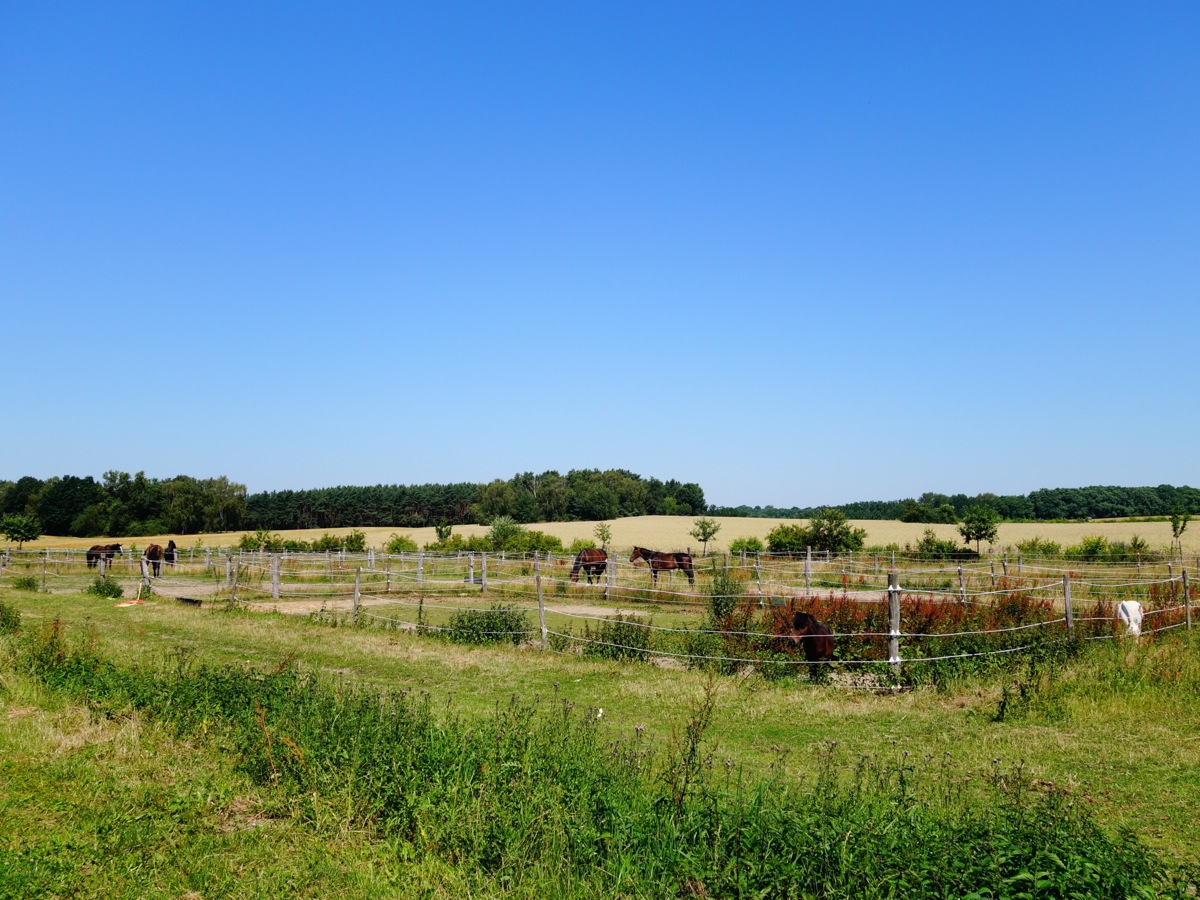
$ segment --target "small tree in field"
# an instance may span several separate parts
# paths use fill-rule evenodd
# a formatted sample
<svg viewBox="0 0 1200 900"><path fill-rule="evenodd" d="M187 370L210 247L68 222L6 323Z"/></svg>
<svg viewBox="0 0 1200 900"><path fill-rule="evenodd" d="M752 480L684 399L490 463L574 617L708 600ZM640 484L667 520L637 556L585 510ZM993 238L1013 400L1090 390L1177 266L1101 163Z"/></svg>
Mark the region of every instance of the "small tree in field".
<svg viewBox="0 0 1200 900"><path fill-rule="evenodd" d="M1177 509L1171 512L1169 519L1172 531L1173 540L1180 554L1182 555L1182 545L1181 538L1191 519L1190 514L1181 512Z"/></svg>
<svg viewBox="0 0 1200 900"><path fill-rule="evenodd" d="M0 531L3 531L6 540L18 543L18 549L22 549L24 541L36 541L41 535L41 526L37 519L27 514L7 514L0 523Z"/></svg>
<svg viewBox="0 0 1200 900"><path fill-rule="evenodd" d="M815 550L836 554L861 550L865 544L866 530L852 526L844 512L836 508L828 507L821 510L810 519L808 526L809 545Z"/></svg>
<svg viewBox="0 0 1200 900"><path fill-rule="evenodd" d="M1000 518L999 514L989 507L985 506L974 506L966 510L963 515L963 520L958 529L964 540L968 544L973 540L976 544L976 551L979 552L981 541L986 540L991 543L996 540Z"/></svg>
<svg viewBox="0 0 1200 900"><path fill-rule="evenodd" d="M711 518L703 517L699 517L694 522L694 527L688 534L703 544L703 554L707 556L707 543L713 539L720 530L721 525Z"/></svg>
<svg viewBox="0 0 1200 900"><path fill-rule="evenodd" d="M606 549L608 544L612 538L612 531L609 522L600 522L595 525L593 533L596 539L600 544L601 548Z"/></svg>

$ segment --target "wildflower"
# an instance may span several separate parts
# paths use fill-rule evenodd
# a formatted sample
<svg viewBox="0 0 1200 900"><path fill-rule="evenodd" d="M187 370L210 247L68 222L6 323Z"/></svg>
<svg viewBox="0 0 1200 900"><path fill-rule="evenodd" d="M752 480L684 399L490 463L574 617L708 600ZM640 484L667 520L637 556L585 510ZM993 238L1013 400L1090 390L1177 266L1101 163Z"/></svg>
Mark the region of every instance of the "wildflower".
<svg viewBox="0 0 1200 900"><path fill-rule="evenodd" d="M603 717L603 708L598 708L595 717L597 720Z"/></svg>

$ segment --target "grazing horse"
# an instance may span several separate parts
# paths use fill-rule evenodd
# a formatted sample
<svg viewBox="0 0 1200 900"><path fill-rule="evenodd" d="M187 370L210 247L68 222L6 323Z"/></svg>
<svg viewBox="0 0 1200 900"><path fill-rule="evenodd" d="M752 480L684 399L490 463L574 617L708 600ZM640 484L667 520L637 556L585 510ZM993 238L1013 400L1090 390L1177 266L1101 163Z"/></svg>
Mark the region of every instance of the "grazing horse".
<svg viewBox="0 0 1200 900"><path fill-rule="evenodd" d="M1124 626L1124 635L1128 637L1140 637L1144 612L1141 603L1135 600L1122 600L1116 607L1114 619L1114 627L1118 629Z"/></svg>
<svg viewBox="0 0 1200 900"><path fill-rule="evenodd" d="M175 564L177 551L176 545L173 539L169 541L163 553L163 559L168 565L172 566Z"/></svg>
<svg viewBox="0 0 1200 900"><path fill-rule="evenodd" d="M150 544L144 551L143 559L149 563L152 574L156 577L160 575L164 549L160 545L154 544Z"/></svg>
<svg viewBox="0 0 1200 900"><path fill-rule="evenodd" d="M691 553L681 552L660 552L634 546L630 558L631 563L639 559L646 561L649 566L652 579L652 584L656 585L659 571L679 569L685 572L690 586L694 586L694 571Z"/></svg>
<svg viewBox="0 0 1200 900"><path fill-rule="evenodd" d="M110 560L117 554L122 552L122 548L120 544L107 544L105 545L94 545L86 551L85 557L87 568L95 568L101 559Z"/></svg>
<svg viewBox="0 0 1200 900"><path fill-rule="evenodd" d="M570 575L571 582L577 583L579 579L579 573L581 569L585 573L588 585L593 583L593 576L598 583L607 566L608 555L606 551L601 549L588 548L580 551L576 557Z"/></svg>
<svg viewBox="0 0 1200 900"><path fill-rule="evenodd" d="M834 643L830 626L820 622L808 612L796 611L793 620L793 640L799 640L803 648L806 659L810 662L825 660L832 660L834 652Z"/></svg>

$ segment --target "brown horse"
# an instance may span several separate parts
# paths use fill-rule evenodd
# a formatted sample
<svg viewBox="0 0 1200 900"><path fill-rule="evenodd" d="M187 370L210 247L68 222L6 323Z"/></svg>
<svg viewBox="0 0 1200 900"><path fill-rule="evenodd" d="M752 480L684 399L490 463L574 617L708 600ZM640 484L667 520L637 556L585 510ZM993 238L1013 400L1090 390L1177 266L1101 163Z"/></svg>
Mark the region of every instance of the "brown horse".
<svg viewBox="0 0 1200 900"><path fill-rule="evenodd" d="M685 572L690 586L694 586L694 571L691 553L682 552L660 552L634 546L630 558L631 563L639 559L646 561L649 566L652 579L652 584L656 585L659 571L679 569Z"/></svg>
<svg viewBox="0 0 1200 900"><path fill-rule="evenodd" d="M177 549L173 539L168 542L163 554L163 559L168 565L172 566L175 565Z"/></svg>
<svg viewBox="0 0 1200 900"><path fill-rule="evenodd" d="M144 551L143 559L149 562L152 573L155 577L159 576L161 571L161 566L164 552L162 546L155 544L150 544Z"/></svg>
<svg viewBox="0 0 1200 900"><path fill-rule="evenodd" d="M605 550L591 548L580 551L576 557L570 575L571 582L577 583L579 579L579 573L582 568L586 576L588 585L593 583L593 576L598 583L607 567L608 554Z"/></svg>
<svg viewBox="0 0 1200 900"><path fill-rule="evenodd" d="M104 545L94 545L86 551L85 557L87 568L94 568L101 559L110 560L117 554L122 552L122 548L120 544L108 544Z"/></svg>
<svg viewBox="0 0 1200 900"><path fill-rule="evenodd" d="M793 640L799 640L803 648L807 661L814 662L833 659L834 643L830 626L820 622L808 612L796 611L793 620Z"/></svg>

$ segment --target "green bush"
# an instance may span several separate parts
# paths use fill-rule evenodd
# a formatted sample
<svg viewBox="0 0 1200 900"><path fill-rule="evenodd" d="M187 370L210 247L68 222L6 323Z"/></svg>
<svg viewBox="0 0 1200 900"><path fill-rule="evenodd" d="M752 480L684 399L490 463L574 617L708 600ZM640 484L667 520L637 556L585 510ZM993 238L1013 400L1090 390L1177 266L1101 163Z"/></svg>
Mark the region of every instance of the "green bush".
<svg viewBox="0 0 1200 900"><path fill-rule="evenodd" d="M13 586L16 590L29 591L38 591L38 580L36 576L30 575L22 575L13 578Z"/></svg>
<svg viewBox="0 0 1200 900"><path fill-rule="evenodd" d="M760 539L756 537L738 537L731 541L729 547L730 556L739 555L744 551L749 556L762 552L765 548L764 542Z"/></svg>
<svg viewBox="0 0 1200 900"><path fill-rule="evenodd" d="M497 604L486 610L464 610L456 613L450 618L448 635L455 643L480 644L510 643L518 645L532 634L531 626L525 611Z"/></svg>
<svg viewBox="0 0 1200 900"><path fill-rule="evenodd" d="M1103 536L1086 536L1082 538L1080 544L1068 546L1063 555L1070 559L1091 560L1103 559L1109 555L1109 541Z"/></svg>
<svg viewBox="0 0 1200 900"><path fill-rule="evenodd" d="M337 552L343 550L344 542L340 537L326 533L319 538L314 540L311 544L312 551L319 552Z"/></svg>
<svg viewBox="0 0 1200 900"><path fill-rule="evenodd" d="M1056 557L1062 553L1062 548L1059 542L1035 536L1026 540L1017 542L1016 548L1021 554L1036 557Z"/></svg>
<svg viewBox="0 0 1200 900"><path fill-rule="evenodd" d="M964 555L977 556L975 552L964 548L953 539L940 539L933 529L925 529L921 538L916 545L912 552L926 558L958 558Z"/></svg>
<svg viewBox="0 0 1200 900"><path fill-rule="evenodd" d="M419 549L417 543L409 536L392 533L388 542L385 547L385 551L390 554L398 554L406 552L413 552Z"/></svg>
<svg viewBox="0 0 1200 900"><path fill-rule="evenodd" d="M770 531L767 536L767 543L769 550L773 553L803 553L812 542L808 530L804 526L797 524L780 524Z"/></svg>
<svg viewBox="0 0 1200 900"><path fill-rule="evenodd" d="M565 548L565 553L569 554L573 556L585 549L596 549L596 544L594 540L585 538L576 538L569 546Z"/></svg>
<svg viewBox="0 0 1200 900"><path fill-rule="evenodd" d="M0 633L14 633L18 631L20 627L20 612L13 606L0 601Z"/></svg>
<svg viewBox="0 0 1200 900"><path fill-rule="evenodd" d="M93 582L85 589L85 593L99 597L106 598L117 598L123 596L123 591L120 585L112 579L102 576L97 576Z"/></svg>
<svg viewBox="0 0 1200 900"><path fill-rule="evenodd" d="M366 550L366 534L359 529L355 529L343 538L342 547L346 552L357 553L364 553Z"/></svg>
<svg viewBox="0 0 1200 900"><path fill-rule="evenodd" d="M559 553L564 552L561 538L534 530L524 529L510 540L505 547L495 549L503 549L509 553L522 553L544 552Z"/></svg>

